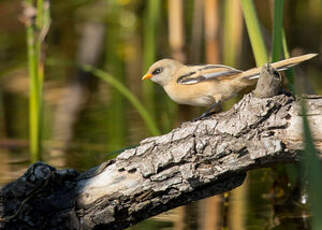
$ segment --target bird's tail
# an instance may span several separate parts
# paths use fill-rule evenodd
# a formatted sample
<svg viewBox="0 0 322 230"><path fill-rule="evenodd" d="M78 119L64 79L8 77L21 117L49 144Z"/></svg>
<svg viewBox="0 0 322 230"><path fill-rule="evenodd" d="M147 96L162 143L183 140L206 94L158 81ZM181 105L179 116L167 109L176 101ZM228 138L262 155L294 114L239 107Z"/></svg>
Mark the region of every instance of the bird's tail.
<svg viewBox="0 0 322 230"><path fill-rule="evenodd" d="M308 54L296 57L289 58L281 61L276 62L271 64L273 68L280 72L281 71L287 70L287 69L292 67L300 63L310 59L318 55L319 54L313 53L312 54ZM242 80L243 79L251 80L259 78L261 67L257 67L259 68L254 68L243 72L242 76Z"/></svg>

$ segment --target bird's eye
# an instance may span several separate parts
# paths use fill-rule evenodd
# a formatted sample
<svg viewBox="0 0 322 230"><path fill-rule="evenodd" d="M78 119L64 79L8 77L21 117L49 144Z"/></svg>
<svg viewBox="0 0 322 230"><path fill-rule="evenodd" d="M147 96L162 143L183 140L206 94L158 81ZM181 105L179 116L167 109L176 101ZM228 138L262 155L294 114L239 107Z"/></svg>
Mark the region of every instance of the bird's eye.
<svg viewBox="0 0 322 230"><path fill-rule="evenodd" d="M154 75L160 74L162 72L162 68L157 68L151 73Z"/></svg>

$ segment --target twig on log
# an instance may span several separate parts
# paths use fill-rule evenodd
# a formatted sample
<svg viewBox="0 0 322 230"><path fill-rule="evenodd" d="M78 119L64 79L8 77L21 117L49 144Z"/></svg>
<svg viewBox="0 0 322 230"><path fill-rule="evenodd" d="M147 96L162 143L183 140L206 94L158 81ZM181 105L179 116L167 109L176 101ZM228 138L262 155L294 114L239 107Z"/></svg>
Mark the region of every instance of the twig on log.
<svg viewBox="0 0 322 230"><path fill-rule="evenodd" d="M255 97L262 98L269 98L278 95L281 91L281 84L282 80L280 75L278 71L273 68L270 64L265 64L262 68L261 70L260 77L258 80L256 87L253 93Z"/></svg>

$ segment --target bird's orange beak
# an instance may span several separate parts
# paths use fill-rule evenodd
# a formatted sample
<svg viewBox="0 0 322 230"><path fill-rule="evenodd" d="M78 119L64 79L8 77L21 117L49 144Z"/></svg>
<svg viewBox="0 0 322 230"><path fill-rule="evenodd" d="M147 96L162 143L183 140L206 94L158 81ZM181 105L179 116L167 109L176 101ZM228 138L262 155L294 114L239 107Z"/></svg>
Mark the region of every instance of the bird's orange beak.
<svg viewBox="0 0 322 230"><path fill-rule="evenodd" d="M153 75L151 73L147 73L149 74L146 74L143 76L141 80L144 80L152 78Z"/></svg>

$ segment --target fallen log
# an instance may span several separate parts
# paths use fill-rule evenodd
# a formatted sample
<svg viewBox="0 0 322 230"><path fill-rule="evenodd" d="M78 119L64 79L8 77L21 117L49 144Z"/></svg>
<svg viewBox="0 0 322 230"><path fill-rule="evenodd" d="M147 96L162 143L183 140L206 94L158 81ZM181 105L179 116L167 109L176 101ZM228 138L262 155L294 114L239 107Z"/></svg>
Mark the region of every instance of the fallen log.
<svg viewBox="0 0 322 230"><path fill-rule="evenodd" d="M293 96L279 89L280 78L269 65L264 65L260 79L254 92L246 95L228 111L220 113L206 119L192 122L185 122L179 127L164 135L145 139L137 147L125 150L117 158L104 163L83 173L79 173L74 170L58 170L44 163L37 163L31 166L22 177L4 187L0 192L0 229L122 229L154 215L184 204L230 190L242 184L247 171L282 162L296 162L300 157L303 145L302 130L302 115L299 103ZM308 96L302 99L306 102L308 116L317 149L321 152L322 146L322 96Z"/></svg>

